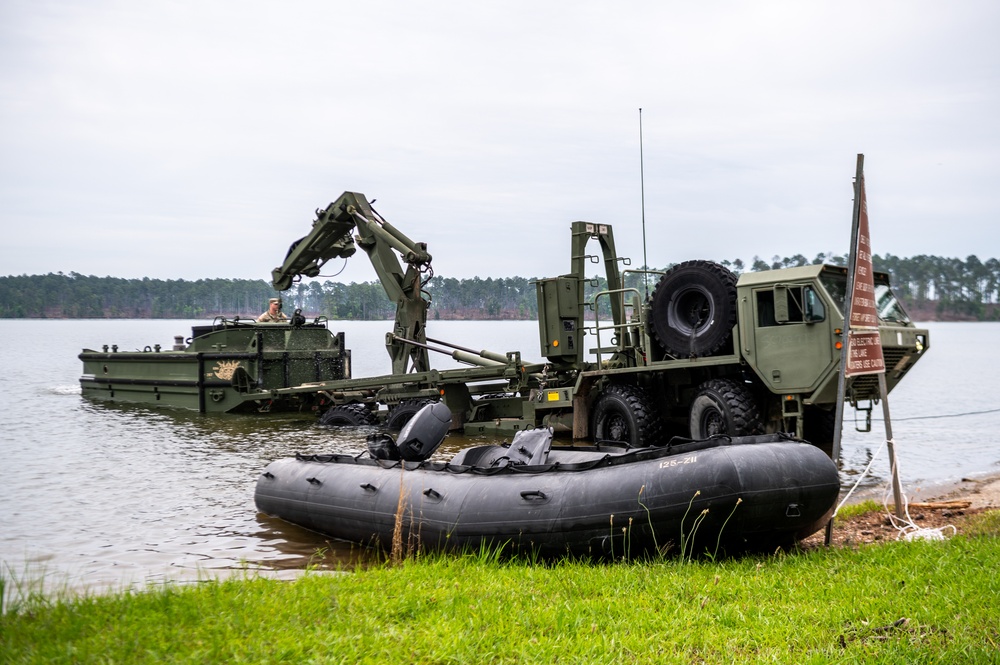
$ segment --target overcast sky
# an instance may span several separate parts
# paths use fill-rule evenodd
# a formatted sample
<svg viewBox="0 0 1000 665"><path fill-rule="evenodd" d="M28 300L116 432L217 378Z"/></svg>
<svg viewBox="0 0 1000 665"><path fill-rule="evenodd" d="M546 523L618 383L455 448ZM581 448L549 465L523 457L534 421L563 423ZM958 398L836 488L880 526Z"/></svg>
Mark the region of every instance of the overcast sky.
<svg viewBox="0 0 1000 665"><path fill-rule="evenodd" d="M579 219L614 224L619 254L642 260L639 113L642 109L647 255L651 266L698 258L718 260L848 251L856 154L864 153L873 247L876 254L1000 257L1000 2L990 1L812 2L378 2L177 2L2 0L0 12L0 275L66 272L133 278L269 277L292 241L308 232L314 212L350 189L376 199L376 209L415 240L428 242L438 276L552 276L569 271L569 223ZM376 277L363 255L354 257L337 279L360 281Z"/></svg>

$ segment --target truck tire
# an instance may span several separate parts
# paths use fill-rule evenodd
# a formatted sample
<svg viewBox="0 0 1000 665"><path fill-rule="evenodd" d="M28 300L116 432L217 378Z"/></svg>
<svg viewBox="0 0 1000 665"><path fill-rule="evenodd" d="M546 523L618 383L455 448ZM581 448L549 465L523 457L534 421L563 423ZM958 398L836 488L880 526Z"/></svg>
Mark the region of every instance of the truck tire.
<svg viewBox="0 0 1000 665"><path fill-rule="evenodd" d="M404 400L390 410L385 425L386 428L392 430L399 430L422 408L427 405L435 402L435 400L429 399L412 399L408 400Z"/></svg>
<svg viewBox="0 0 1000 665"><path fill-rule="evenodd" d="M819 448L832 457L833 449L833 442L835 434L836 414L835 409L824 409L813 404L805 407L803 415L803 439Z"/></svg>
<svg viewBox="0 0 1000 665"><path fill-rule="evenodd" d="M366 405L359 403L351 403L333 407L326 411L320 418L320 424L326 426L368 426L376 424L376 416Z"/></svg>
<svg viewBox="0 0 1000 665"><path fill-rule="evenodd" d="M764 432L758 408L751 394L743 385L728 379L713 379L702 384L691 406L690 415L690 437L697 440L709 438L716 435L741 436L758 434Z"/></svg>
<svg viewBox="0 0 1000 665"><path fill-rule="evenodd" d="M627 444L631 447L644 447L658 444L661 433L661 424L652 407L652 401L646 391L639 387L627 385L609 385L596 401L592 412L591 433L594 441L613 441Z"/></svg>
<svg viewBox="0 0 1000 665"><path fill-rule="evenodd" d="M668 270L659 281L650 299L650 332L666 353L681 358L708 356L720 350L729 340L737 318L736 297L736 276L723 266L709 261L696 260L681 263Z"/></svg>

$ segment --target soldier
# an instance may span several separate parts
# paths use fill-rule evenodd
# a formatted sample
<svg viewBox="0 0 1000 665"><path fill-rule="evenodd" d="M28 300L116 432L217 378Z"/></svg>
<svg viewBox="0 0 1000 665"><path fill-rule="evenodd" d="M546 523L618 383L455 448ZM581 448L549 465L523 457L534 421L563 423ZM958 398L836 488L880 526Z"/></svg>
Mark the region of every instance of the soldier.
<svg viewBox="0 0 1000 665"><path fill-rule="evenodd" d="M269 301L269 309L257 318L257 322L287 322L287 317L281 310L281 302L280 298L271 298Z"/></svg>

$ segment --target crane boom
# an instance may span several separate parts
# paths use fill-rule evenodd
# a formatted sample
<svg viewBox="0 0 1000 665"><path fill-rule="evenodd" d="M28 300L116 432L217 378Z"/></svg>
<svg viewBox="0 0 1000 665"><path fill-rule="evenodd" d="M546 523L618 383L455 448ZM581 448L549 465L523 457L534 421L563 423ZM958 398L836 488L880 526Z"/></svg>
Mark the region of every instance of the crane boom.
<svg viewBox="0 0 1000 665"><path fill-rule="evenodd" d="M395 330L386 336L386 346L392 361L394 373L420 372L430 370L427 349L400 341L396 338L426 344L425 327L429 297L424 298L423 284L434 274L430 267L431 257L425 243L413 241L377 213L362 193L345 192L325 209L317 209L311 232L292 243L282 265L272 270L272 283L277 291L285 291L302 278L318 276L324 264L333 258L347 258L355 254L359 245L368 256L389 299L397 304ZM406 261L405 271L396 252ZM357 231L357 236L352 238L352 231ZM423 279L425 272L431 275Z"/></svg>

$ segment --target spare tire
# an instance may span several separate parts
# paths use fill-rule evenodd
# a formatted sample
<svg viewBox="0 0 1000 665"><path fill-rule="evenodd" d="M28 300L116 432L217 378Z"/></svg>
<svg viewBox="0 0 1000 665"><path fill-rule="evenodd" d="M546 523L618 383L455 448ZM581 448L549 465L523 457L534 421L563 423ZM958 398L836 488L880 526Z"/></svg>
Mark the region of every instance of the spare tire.
<svg viewBox="0 0 1000 665"><path fill-rule="evenodd" d="M685 358L711 355L719 351L730 339L737 315L736 302L736 276L723 266L709 261L696 260L680 263L666 272L655 288L650 300L650 333L666 353L676 357Z"/></svg>

